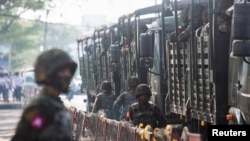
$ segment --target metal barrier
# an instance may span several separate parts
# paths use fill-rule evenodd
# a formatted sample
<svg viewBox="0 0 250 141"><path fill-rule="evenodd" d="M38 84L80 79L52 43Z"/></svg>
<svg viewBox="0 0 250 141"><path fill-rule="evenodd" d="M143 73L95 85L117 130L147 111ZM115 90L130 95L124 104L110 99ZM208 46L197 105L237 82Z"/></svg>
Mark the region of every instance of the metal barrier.
<svg viewBox="0 0 250 141"><path fill-rule="evenodd" d="M38 95L41 89L42 88L34 84L27 84L25 85L24 85L22 89L23 97L23 103L24 105L22 106L26 107L32 100L36 95Z"/></svg>
<svg viewBox="0 0 250 141"><path fill-rule="evenodd" d="M118 121L106 118L103 113L88 113L80 111L78 112L72 112L75 111L71 109L71 112L73 117L77 116L76 119L78 119L73 121L74 127L75 127L73 133L75 136L74 140L77 141L180 141L180 133L175 132L175 129L171 135L172 128L173 130L175 126L171 126L169 129L170 126L166 126L166 128L158 128L152 129L149 125L144 128L141 128L141 126L137 127L134 126L130 123L126 121Z"/></svg>
<svg viewBox="0 0 250 141"><path fill-rule="evenodd" d="M148 124L144 129L140 124L138 128L134 126L129 122L125 121L118 121L106 118L104 112L94 113L89 113L81 111L77 111L77 108L73 107L67 107L72 116L72 137L74 141L180 141L180 133L176 129L177 126L171 125L167 125L166 128L158 128L152 129ZM40 91L42 88L34 85L28 85L23 87L24 99L24 106L28 104ZM200 139L200 134L193 134L185 131L184 135L185 137L184 141L192 141L191 138Z"/></svg>

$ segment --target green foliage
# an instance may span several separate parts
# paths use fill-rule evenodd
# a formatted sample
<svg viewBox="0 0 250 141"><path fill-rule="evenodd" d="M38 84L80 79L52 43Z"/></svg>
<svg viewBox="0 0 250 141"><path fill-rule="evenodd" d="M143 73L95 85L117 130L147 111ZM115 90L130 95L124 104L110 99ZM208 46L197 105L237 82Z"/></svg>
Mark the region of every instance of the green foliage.
<svg viewBox="0 0 250 141"><path fill-rule="evenodd" d="M25 11L28 10L36 10L43 9L45 5L46 1L47 2L51 0L1 0L1 3L0 1L1 8L0 8L2 12L11 14L16 15L18 15L19 10L21 9Z"/></svg>
<svg viewBox="0 0 250 141"><path fill-rule="evenodd" d="M25 20L16 20L9 29L9 30L6 34L2 35L0 35L0 42L10 43L11 45L11 71L14 71L29 67L32 67L34 62L36 58L40 52L40 47L42 47L44 43L44 38L43 40L44 34L44 23L35 21ZM65 49L69 46L69 44L75 43L76 36L77 38L79 34L80 34L78 30L73 27L69 26L53 24L48 24L48 26L47 31L48 29L47 38L47 47L50 48L57 47Z"/></svg>
<svg viewBox="0 0 250 141"><path fill-rule="evenodd" d="M43 36L43 24L32 21L22 20L17 20L9 29L9 31L5 36L8 40L9 43L11 43L11 70L17 70L22 68L31 66L34 61L34 60L40 51L40 47L44 41L40 38Z"/></svg>
<svg viewBox="0 0 250 141"><path fill-rule="evenodd" d="M3 0L1 1L0 2L0 34L7 32L8 29L14 21L20 18L20 15L28 11L32 11L43 10L45 7L46 3L47 3L53 0Z"/></svg>
<svg viewBox="0 0 250 141"><path fill-rule="evenodd" d="M75 43L75 39L80 35L79 31L73 27L60 24L53 24L47 23L47 32L45 32L45 23L41 21L33 20L25 20L18 17L24 12L31 10L39 10L45 8L45 3L53 0L0 0L0 44L7 44L11 45L11 65L10 71L14 72L15 71L19 71L23 69L32 67L35 60L38 55L41 52L40 49L44 44L44 35L46 35L46 47L50 48L54 47L67 48L69 44Z"/></svg>
<svg viewBox="0 0 250 141"><path fill-rule="evenodd" d="M40 53L38 49L34 48L31 49L19 52L12 51L11 54L12 56L16 56L14 57L12 57L11 64L11 69L9 69L13 72L22 70L26 68L31 68L33 66L35 58L37 57L39 53Z"/></svg>
<svg viewBox="0 0 250 141"><path fill-rule="evenodd" d="M36 45L40 45L42 41L42 39L40 39L36 36L42 36L43 34L43 25L40 23L35 22L26 20L19 20L13 24L10 28L8 33L5 34L6 38L8 38L10 43L12 43L12 46L21 46L23 50L24 49L28 49L32 46Z"/></svg>
<svg viewBox="0 0 250 141"><path fill-rule="evenodd" d="M49 48L54 47L67 48L68 44L70 43L74 43L76 41L76 37L79 36L79 31L74 28L74 27L62 25L49 24L47 28L48 31L47 36L47 47Z"/></svg>
<svg viewBox="0 0 250 141"><path fill-rule="evenodd" d="M24 7L28 9L30 9L34 10L43 9L45 4L45 0L25 0L25 2L23 6Z"/></svg>

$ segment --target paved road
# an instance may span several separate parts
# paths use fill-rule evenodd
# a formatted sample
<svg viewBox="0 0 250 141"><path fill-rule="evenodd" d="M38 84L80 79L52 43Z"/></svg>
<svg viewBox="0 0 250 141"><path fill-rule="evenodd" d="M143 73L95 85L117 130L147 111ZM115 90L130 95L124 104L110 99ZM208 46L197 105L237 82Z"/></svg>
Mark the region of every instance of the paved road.
<svg viewBox="0 0 250 141"><path fill-rule="evenodd" d="M19 120L21 115L22 109L1 109L0 112L1 113L0 116L0 141L9 141L13 135L15 130L16 125Z"/></svg>
<svg viewBox="0 0 250 141"><path fill-rule="evenodd" d="M74 98L69 101L66 97L67 96L63 95L60 96L62 100L63 100L66 105L70 105L76 108L77 108L77 110L87 111L87 103L83 101L86 100L87 100L87 95L85 94L77 94L79 95L75 95L72 97Z"/></svg>
<svg viewBox="0 0 250 141"><path fill-rule="evenodd" d="M11 103L5 104L7 103L0 102L0 107L3 107L1 108L0 109L0 141L10 141L10 140L14 133L16 125L20 118L22 111L22 110L21 106L13 106L17 103ZM74 95L73 99L70 101L64 96L66 95L61 95L62 100L64 101L65 105L70 105L74 107L78 110L86 111L86 102L83 100L87 98L87 96L83 94L79 95L81 94L77 95ZM20 103L18 104L20 105Z"/></svg>

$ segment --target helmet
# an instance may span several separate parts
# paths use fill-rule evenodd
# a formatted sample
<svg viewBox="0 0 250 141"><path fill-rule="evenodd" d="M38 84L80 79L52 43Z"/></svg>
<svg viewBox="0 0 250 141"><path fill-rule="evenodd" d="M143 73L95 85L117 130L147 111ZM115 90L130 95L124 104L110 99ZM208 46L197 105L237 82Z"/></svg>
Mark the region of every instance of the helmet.
<svg viewBox="0 0 250 141"><path fill-rule="evenodd" d="M65 66L69 66L71 71L72 75L75 73L77 65L71 58L67 53L60 49L52 49L44 52L40 55L38 57L34 65L35 79L36 83L41 84L46 84L51 76L57 72L58 70L59 69Z"/></svg>
<svg viewBox="0 0 250 141"><path fill-rule="evenodd" d="M135 77L130 77L127 81L127 86L130 87L134 87L135 88L139 83L139 79Z"/></svg>
<svg viewBox="0 0 250 141"><path fill-rule="evenodd" d="M148 85L144 84L140 84L136 87L135 94L137 99L140 95L145 94L149 96L153 96L152 95L151 91Z"/></svg>
<svg viewBox="0 0 250 141"><path fill-rule="evenodd" d="M112 90L112 87L110 82L108 81L103 81L101 88L101 89L109 91Z"/></svg>

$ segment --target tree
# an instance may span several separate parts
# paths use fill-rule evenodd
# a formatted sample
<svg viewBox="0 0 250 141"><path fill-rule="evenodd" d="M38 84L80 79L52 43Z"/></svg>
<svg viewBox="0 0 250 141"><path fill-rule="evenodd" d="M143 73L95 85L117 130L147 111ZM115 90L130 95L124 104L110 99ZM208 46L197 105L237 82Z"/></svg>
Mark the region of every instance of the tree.
<svg viewBox="0 0 250 141"><path fill-rule="evenodd" d="M9 32L5 34L5 36L8 40L8 41L11 45L11 70L17 70L25 67L29 67L33 65L34 60L39 53L40 53L40 48L38 48L42 45L43 41L41 38L43 34L43 25L42 23L26 20L20 20L20 19L15 22L12 25L9 29Z"/></svg>
<svg viewBox="0 0 250 141"><path fill-rule="evenodd" d="M20 15L27 11L32 10L34 11L44 9L45 5L46 2L50 2L52 0L1 0L0 3L0 17L1 15L0 22L0 34L7 32L12 23L17 19L20 18Z"/></svg>
<svg viewBox="0 0 250 141"><path fill-rule="evenodd" d="M72 41L76 42L76 38L80 35L80 31L73 27L68 25L58 24L48 24L47 42L48 49L49 48L58 47L63 48L67 48L68 44L71 43L72 43Z"/></svg>
<svg viewBox="0 0 250 141"><path fill-rule="evenodd" d="M22 20L20 16L24 13L31 10L33 11L40 10L44 9L46 2L50 2L52 0L0 0L0 43L6 44L10 44L11 46L11 68L8 69L15 69L19 68L23 65L27 65L28 60L30 60L29 58L33 58L31 53L30 53L29 57L22 59L20 59L24 57L21 57L24 52L26 53L30 51L30 52L34 52L35 51L32 51L37 49L33 47L38 45L40 41L36 39L35 35L41 35L42 26L38 24L36 24Z"/></svg>
<svg viewBox="0 0 250 141"><path fill-rule="evenodd" d="M20 19L15 22L12 25L9 29L9 31L5 36L11 44L11 70L14 71L18 70L29 67L28 68L32 67L35 60L38 55L41 51L41 47L43 46L44 24L43 22ZM48 26L47 43L48 48L58 47L63 49L67 49L68 45L76 42L76 37L80 36L80 31L73 27L60 24L53 24L49 23Z"/></svg>
<svg viewBox="0 0 250 141"><path fill-rule="evenodd" d="M11 65L9 71L13 72L15 71L19 71L28 67L32 67L35 59L41 51L40 48L44 43L44 35L45 23L42 21L34 19L35 20L27 20L20 18L20 15L25 12L31 10L46 10L42 8L45 8L46 2L50 2L53 0L0 0L0 43L6 43L11 45ZM46 45L51 48L52 47L60 47L64 48L71 43L75 43L75 39L79 36L79 32L73 27L67 26L60 24L54 24L48 23L48 34L46 34L48 40Z"/></svg>

